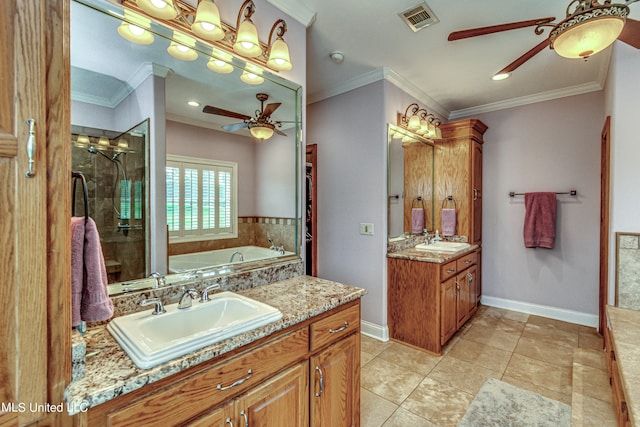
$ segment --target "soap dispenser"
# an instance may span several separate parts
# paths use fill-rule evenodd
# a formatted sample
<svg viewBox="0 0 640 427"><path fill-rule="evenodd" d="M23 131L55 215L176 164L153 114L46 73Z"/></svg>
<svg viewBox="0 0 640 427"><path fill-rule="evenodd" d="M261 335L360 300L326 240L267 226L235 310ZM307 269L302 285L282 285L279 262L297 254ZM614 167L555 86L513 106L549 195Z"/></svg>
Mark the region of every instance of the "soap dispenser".
<svg viewBox="0 0 640 427"><path fill-rule="evenodd" d="M439 230L436 230L435 235L433 239L434 242L438 242L442 240L439 234Z"/></svg>

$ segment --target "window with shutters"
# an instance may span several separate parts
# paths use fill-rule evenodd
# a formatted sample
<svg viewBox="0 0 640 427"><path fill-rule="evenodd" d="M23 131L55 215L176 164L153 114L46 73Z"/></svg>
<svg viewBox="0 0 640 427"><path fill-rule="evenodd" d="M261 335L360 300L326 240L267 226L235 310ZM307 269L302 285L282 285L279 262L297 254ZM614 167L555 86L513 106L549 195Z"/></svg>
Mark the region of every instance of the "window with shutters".
<svg viewBox="0 0 640 427"><path fill-rule="evenodd" d="M184 241L205 240L237 237L237 163L179 156L167 155L166 170L166 199L167 219L170 241Z"/></svg>

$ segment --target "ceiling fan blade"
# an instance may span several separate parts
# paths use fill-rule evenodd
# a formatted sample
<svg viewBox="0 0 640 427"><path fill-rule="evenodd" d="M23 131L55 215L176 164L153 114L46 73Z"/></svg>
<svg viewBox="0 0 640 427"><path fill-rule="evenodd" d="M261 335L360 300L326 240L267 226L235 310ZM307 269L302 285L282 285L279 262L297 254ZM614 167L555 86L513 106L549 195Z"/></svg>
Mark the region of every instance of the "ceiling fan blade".
<svg viewBox="0 0 640 427"><path fill-rule="evenodd" d="M510 73L519 67L532 58L537 54L550 45L549 39L545 39L533 48L528 51L524 54L508 65L496 74Z"/></svg>
<svg viewBox="0 0 640 427"><path fill-rule="evenodd" d="M246 128L250 125L248 123L242 122L243 123L238 123L226 125L223 125L222 128L227 131L231 132L239 130L245 128Z"/></svg>
<svg viewBox="0 0 640 427"><path fill-rule="evenodd" d="M268 117L282 104L280 103L269 103L264 109L261 116L264 117Z"/></svg>
<svg viewBox="0 0 640 427"><path fill-rule="evenodd" d="M628 18L627 17L625 25L622 32L619 36L618 39L636 48L636 49L640 49L640 21Z"/></svg>
<svg viewBox="0 0 640 427"><path fill-rule="evenodd" d="M276 134L284 136L288 136L285 133L276 128L275 127L274 131Z"/></svg>
<svg viewBox="0 0 640 427"><path fill-rule="evenodd" d="M505 31L550 23L555 20L555 17L547 17L538 19L515 22L510 23L464 30L453 32L448 36L448 40L452 41L484 35Z"/></svg>
<svg viewBox="0 0 640 427"><path fill-rule="evenodd" d="M203 108L203 112L206 113L235 118L243 120L248 120L252 118L246 115L226 110L211 106L208 105Z"/></svg>

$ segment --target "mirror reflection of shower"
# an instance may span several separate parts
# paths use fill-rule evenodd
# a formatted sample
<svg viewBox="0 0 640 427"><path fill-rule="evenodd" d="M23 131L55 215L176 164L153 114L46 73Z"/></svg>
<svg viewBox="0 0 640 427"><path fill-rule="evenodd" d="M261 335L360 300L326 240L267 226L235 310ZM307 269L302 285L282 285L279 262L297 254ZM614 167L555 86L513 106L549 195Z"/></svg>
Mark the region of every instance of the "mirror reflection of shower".
<svg viewBox="0 0 640 427"><path fill-rule="evenodd" d="M89 214L95 221L99 232L109 283L124 281L148 277L150 260L148 243L149 221L148 209L149 197L147 193L148 183L148 120L145 121L125 132L76 126L72 126L72 170L82 172L86 178L89 196ZM73 212L83 212L84 208L78 204L80 198L76 197L76 206Z"/></svg>

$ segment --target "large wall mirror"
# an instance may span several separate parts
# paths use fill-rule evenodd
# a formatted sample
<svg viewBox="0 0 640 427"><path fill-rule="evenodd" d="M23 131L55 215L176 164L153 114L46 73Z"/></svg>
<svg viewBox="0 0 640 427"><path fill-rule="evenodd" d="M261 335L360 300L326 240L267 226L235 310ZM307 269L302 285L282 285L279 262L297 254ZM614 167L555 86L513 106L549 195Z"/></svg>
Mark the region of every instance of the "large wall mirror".
<svg viewBox="0 0 640 427"><path fill-rule="evenodd" d="M72 169L85 175L89 197L88 213L98 224L112 294L145 288L153 272L163 276L163 283L170 284L199 275L224 274L291 258L299 259L300 246L299 189L299 155L301 119L301 86L229 55L226 73L212 72L212 47L198 41L194 46L195 60L178 59L167 52L174 36L173 30L153 22L148 23L154 42L140 45L121 37L118 32L124 12L120 5L102 0L75 0L71 7L71 73ZM258 116L266 107L272 110L271 119L280 125L273 136L261 141L254 138L240 116ZM78 192L74 214L81 210ZM221 112L239 113L235 118Z"/></svg>
<svg viewBox="0 0 640 427"><path fill-rule="evenodd" d="M616 298L615 305L622 308L636 310L640 310L640 233L616 232Z"/></svg>
<svg viewBox="0 0 640 427"><path fill-rule="evenodd" d="M423 217L423 229L433 232L434 204L433 198L434 150L433 143L425 138L394 125L388 123L388 240L399 240L414 234L413 217L417 214Z"/></svg>

